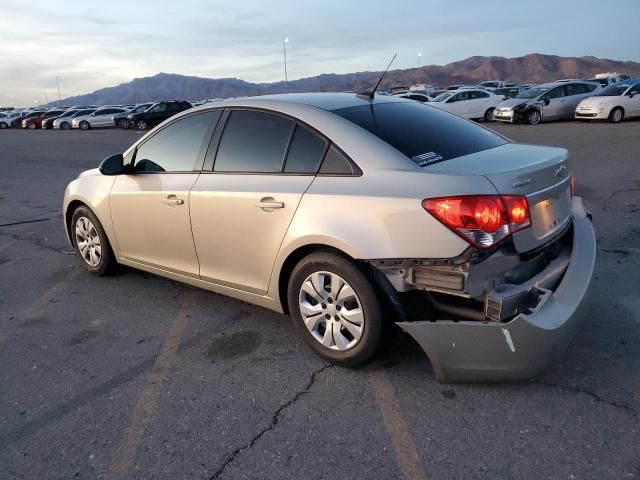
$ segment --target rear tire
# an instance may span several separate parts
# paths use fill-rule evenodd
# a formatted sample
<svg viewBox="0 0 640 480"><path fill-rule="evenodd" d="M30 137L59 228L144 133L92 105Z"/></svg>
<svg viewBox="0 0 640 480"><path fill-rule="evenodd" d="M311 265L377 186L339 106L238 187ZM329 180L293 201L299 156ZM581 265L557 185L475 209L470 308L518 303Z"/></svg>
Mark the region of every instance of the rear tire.
<svg viewBox="0 0 640 480"><path fill-rule="evenodd" d="M526 112L525 117L525 122L530 125L537 125L541 122L542 118L540 113L537 109L533 109Z"/></svg>
<svg viewBox="0 0 640 480"><path fill-rule="evenodd" d="M354 366L364 363L372 357L380 345L383 331L383 309L372 283L356 265L347 259L336 254L323 252L310 254L299 262L294 269L289 280L287 295L290 315L295 329L305 342L317 355L330 362L344 366Z"/></svg>
<svg viewBox="0 0 640 480"><path fill-rule="evenodd" d="M493 106L492 108L487 109L487 110L484 114L484 121L487 122L493 122L494 120L493 116L494 110Z"/></svg>
<svg viewBox="0 0 640 480"><path fill-rule="evenodd" d="M36 122L28 122L27 127L29 129L36 129L37 127L38 126L34 123Z"/></svg>
<svg viewBox="0 0 640 480"><path fill-rule="evenodd" d="M8 125L6 123L2 122L0 122L0 129L7 129L8 127Z"/></svg>
<svg viewBox="0 0 640 480"><path fill-rule="evenodd" d="M90 122L85 121L81 121L79 124L79 128L82 130L89 130L91 127L89 123Z"/></svg>
<svg viewBox="0 0 640 480"><path fill-rule="evenodd" d="M613 123L617 123L621 122L624 118L624 113L623 109L619 107L615 107L610 113L608 118L609 122Z"/></svg>
<svg viewBox="0 0 640 480"><path fill-rule="evenodd" d="M70 234L73 240L74 248L77 254L81 259L84 266L88 271L97 275L102 276L107 275L113 271L117 263L108 239L100 222L90 209L84 206L80 206L73 213L70 229Z"/></svg>
<svg viewBox="0 0 640 480"><path fill-rule="evenodd" d="M129 127L129 121L126 119L120 119L118 122L119 127L122 129L128 129Z"/></svg>
<svg viewBox="0 0 640 480"><path fill-rule="evenodd" d="M138 120L135 125L138 130L146 130L148 127L148 125L146 121L142 120Z"/></svg>

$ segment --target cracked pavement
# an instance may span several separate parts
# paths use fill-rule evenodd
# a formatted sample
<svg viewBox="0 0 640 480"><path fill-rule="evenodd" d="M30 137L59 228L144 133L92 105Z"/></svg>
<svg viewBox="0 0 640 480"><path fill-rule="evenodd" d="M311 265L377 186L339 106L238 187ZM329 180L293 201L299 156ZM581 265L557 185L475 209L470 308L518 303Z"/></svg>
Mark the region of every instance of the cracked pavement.
<svg viewBox="0 0 640 480"><path fill-rule="evenodd" d="M598 258L592 292L591 314L563 356L543 376L523 383L438 385L425 355L409 337L400 333L374 361L358 370L332 367L313 355L294 334L286 316L124 267L111 278L95 278L81 269L63 235L60 212L64 186L82 170L95 167L101 159L130 145L140 134L130 131L0 131L0 339L0 479L290 479L312 478L377 479L404 478L457 479L640 479L640 297L637 293L640 244L639 204L640 121L617 125L565 122L536 126L488 125L516 141L568 147L579 193L593 213L598 239ZM406 447L419 456L414 465L407 465Z"/></svg>

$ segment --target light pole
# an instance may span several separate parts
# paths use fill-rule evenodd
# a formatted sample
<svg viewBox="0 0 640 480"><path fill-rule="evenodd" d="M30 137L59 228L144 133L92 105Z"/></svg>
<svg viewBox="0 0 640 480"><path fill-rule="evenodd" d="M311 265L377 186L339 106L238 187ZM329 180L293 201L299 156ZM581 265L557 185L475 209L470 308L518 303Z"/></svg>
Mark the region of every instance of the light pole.
<svg viewBox="0 0 640 480"><path fill-rule="evenodd" d="M418 66L420 69L421 65L421 62L422 52L418 52Z"/></svg>
<svg viewBox="0 0 640 480"><path fill-rule="evenodd" d="M56 75L57 90L58 94L59 103L61 103L61 100L60 89L58 76Z"/></svg>
<svg viewBox="0 0 640 480"><path fill-rule="evenodd" d="M285 84L285 93L288 93L288 85L287 66L286 45L289 41L288 37L283 38L283 44L284 64Z"/></svg>

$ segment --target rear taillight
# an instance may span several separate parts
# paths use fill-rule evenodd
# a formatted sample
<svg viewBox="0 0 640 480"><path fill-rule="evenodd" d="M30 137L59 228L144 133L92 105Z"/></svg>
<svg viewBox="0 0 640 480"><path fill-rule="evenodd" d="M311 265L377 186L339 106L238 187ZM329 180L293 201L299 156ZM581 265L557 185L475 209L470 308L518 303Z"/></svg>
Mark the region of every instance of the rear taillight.
<svg viewBox="0 0 640 480"><path fill-rule="evenodd" d="M441 222L474 246L480 248L489 248L500 242L513 233L531 226L528 204L526 198L522 196L502 195L478 195L476 196L459 196L425 199L422 203L423 208Z"/></svg>
<svg viewBox="0 0 640 480"><path fill-rule="evenodd" d="M574 196L575 188L575 178L573 174L571 174L570 181L570 190L572 198Z"/></svg>

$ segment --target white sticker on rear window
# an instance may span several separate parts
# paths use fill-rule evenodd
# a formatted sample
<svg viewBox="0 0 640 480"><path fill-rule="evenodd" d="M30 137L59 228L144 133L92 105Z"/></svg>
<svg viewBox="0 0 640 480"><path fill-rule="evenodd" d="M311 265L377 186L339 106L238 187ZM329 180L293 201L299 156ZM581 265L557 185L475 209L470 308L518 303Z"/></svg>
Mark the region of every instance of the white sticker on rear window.
<svg viewBox="0 0 640 480"><path fill-rule="evenodd" d="M441 155L435 152L428 152L419 155L413 156L412 159L417 165L421 167L425 167L431 164L439 162L445 159Z"/></svg>

